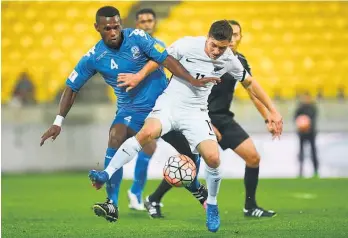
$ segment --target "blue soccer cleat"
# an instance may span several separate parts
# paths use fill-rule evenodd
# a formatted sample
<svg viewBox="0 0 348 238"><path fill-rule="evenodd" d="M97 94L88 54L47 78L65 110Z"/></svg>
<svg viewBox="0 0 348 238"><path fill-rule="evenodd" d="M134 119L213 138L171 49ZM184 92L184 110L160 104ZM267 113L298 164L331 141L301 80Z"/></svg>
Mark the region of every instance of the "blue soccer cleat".
<svg viewBox="0 0 348 238"><path fill-rule="evenodd" d="M207 215L206 224L207 227L210 232L217 232L220 226L220 218L219 214L218 207L217 205L212 205L207 203L206 214Z"/></svg>
<svg viewBox="0 0 348 238"><path fill-rule="evenodd" d="M109 180L109 176L108 175L105 171L101 171L91 170L88 176L91 181L93 186L98 190L99 189Z"/></svg>

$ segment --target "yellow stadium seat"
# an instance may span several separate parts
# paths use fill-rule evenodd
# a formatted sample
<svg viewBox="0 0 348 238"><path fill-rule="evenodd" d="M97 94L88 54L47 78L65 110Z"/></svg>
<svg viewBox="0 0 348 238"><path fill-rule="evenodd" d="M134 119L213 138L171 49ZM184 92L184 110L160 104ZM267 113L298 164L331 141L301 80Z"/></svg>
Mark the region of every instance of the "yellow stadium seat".
<svg viewBox="0 0 348 238"><path fill-rule="evenodd" d="M95 30L93 26L97 9L106 5L113 5L119 9L122 18L126 17L130 9L135 2L134 1L120 2L103 2L99 1L79 2L72 2L68 1L58 2L50 2L46 1L30 2L25 1L21 2L6 2L2 3L2 41L1 45L2 57L2 102L5 103L11 99L11 94L15 86L18 75L23 71L27 71L36 87L36 99L40 102L51 101L64 84L67 77L77 62L100 38L99 34ZM21 17L18 17L18 12L22 12Z"/></svg>
<svg viewBox="0 0 348 238"><path fill-rule="evenodd" d="M347 18L348 6L347 2L269 2L242 1L234 2L195 2L185 1L172 8L167 19L160 22L155 36L163 40L166 44L170 44L179 38L188 35L206 35L210 25L213 21L223 19L234 19L241 23L243 30L243 40L240 50L248 59L253 73L265 89L272 96L278 94L285 99L291 99L295 98L297 90L304 90L314 95L325 83L324 92L325 97L331 98L336 96L339 85L348 85L348 80L343 81L338 79L344 79L345 72L348 67L346 44L348 40L348 33L346 29L348 22ZM241 88L236 91L236 97L243 99L248 98ZM334 73L337 77L337 83L327 84Z"/></svg>

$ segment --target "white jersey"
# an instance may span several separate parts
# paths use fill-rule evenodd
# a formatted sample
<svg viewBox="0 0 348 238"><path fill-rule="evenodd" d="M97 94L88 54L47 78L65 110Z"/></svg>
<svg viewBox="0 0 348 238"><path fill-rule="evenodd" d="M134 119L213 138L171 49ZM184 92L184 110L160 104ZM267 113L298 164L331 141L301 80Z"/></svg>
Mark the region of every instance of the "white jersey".
<svg viewBox="0 0 348 238"><path fill-rule="evenodd" d="M228 48L221 57L215 60L211 59L205 52L206 37L184 37L175 42L167 48L168 53L180 62L192 76L198 80L204 77L215 77L220 78L224 73L229 73L237 80L242 81L249 76L249 75L243 67L239 60L235 57L232 51ZM185 80L173 75L171 81L163 94L164 97L170 101L169 104L181 108L194 108L207 109L208 97L214 84L209 82L205 87L195 87Z"/></svg>

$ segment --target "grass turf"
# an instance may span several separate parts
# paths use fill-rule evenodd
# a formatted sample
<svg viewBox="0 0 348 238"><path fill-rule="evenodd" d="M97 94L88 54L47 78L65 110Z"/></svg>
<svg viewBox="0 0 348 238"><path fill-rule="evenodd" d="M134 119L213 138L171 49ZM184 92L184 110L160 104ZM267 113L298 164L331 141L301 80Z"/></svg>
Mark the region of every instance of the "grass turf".
<svg viewBox="0 0 348 238"><path fill-rule="evenodd" d="M126 190L130 187L132 181L124 181L121 186L120 199L120 220L116 223L109 223L93 214L91 207L94 202L105 200L104 190L98 191L93 190L89 182L86 174L76 173L68 174L22 175L6 175L2 177L2 237L148 237L315 237L348 237L348 204L347 200L348 190L348 179L310 179L306 180L292 179L264 179L260 181L257 198L260 206L269 209L275 209L279 214L274 218L244 218L242 212L244 197L243 180L223 180L220 190L219 199L219 205L222 223L219 231L215 234L208 232L205 226L205 215L204 211L197 201L184 189L175 188L165 196L163 211L166 218L161 220L154 220L149 218L146 212L136 212L128 209ZM159 181L148 181L145 194L149 193L158 185Z"/></svg>

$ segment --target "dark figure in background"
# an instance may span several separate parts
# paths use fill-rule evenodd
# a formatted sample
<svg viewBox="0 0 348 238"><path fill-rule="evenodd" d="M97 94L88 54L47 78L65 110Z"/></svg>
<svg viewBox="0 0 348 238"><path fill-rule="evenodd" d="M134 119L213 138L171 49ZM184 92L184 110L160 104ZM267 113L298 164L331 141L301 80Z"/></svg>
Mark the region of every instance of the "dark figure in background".
<svg viewBox="0 0 348 238"><path fill-rule="evenodd" d="M34 98L35 91L34 86L29 76L26 72L22 72L19 76L17 84L13 93L13 99L19 101L21 105L34 104L35 102L35 96Z"/></svg>
<svg viewBox="0 0 348 238"><path fill-rule="evenodd" d="M305 143L309 142L311 149L311 158L313 163L314 169L314 177L318 177L318 171L319 165L317 156L317 152L315 143L317 131L316 127L317 115L318 114L316 105L309 94L305 94L301 99L301 101L295 113L295 118L300 145L299 155L300 167L299 176L302 177L303 175L304 150Z"/></svg>

